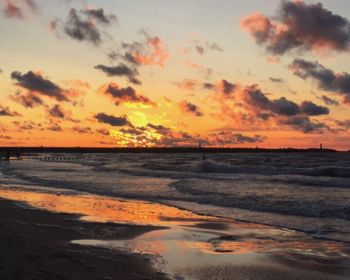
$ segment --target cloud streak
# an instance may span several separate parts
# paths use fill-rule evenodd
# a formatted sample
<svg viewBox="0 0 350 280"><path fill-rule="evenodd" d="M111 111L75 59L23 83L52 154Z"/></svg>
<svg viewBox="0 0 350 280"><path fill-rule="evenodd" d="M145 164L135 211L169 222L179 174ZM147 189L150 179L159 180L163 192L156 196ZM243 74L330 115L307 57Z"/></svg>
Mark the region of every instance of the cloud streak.
<svg viewBox="0 0 350 280"><path fill-rule="evenodd" d="M16 92L15 94L11 95L10 94L10 99L20 104L26 108L33 108L42 105L44 105L44 101L38 96L30 92L24 94L20 92Z"/></svg>
<svg viewBox="0 0 350 280"><path fill-rule="evenodd" d="M179 103L179 106L183 113L189 113L197 117L202 117L203 115L203 114L199 107L196 105L190 102L186 101L183 101Z"/></svg>
<svg viewBox="0 0 350 280"><path fill-rule="evenodd" d="M17 71L11 72L11 78L16 81L17 81L16 85L17 85L32 92L40 93L41 94L57 100L58 101L70 101L66 95L65 91L60 87L48 79L43 77L40 73L35 73L32 71L28 71L27 73L23 74Z"/></svg>
<svg viewBox="0 0 350 280"><path fill-rule="evenodd" d="M265 136L258 135L250 136L239 133L235 133L230 130L222 130L211 134L209 139L210 139L211 144L212 144L220 146L230 145L245 144L255 144L264 142L266 140Z"/></svg>
<svg viewBox="0 0 350 280"><path fill-rule="evenodd" d="M129 86L124 88L120 87L115 83L111 83L107 85L106 85L101 88L101 92L106 95L112 98L115 103L117 106L124 103L131 103L152 106L156 106L156 103L155 103L145 96L137 94L134 88L133 88Z"/></svg>
<svg viewBox="0 0 350 280"><path fill-rule="evenodd" d="M99 113L95 115L95 118L98 122L110 125L111 126L116 126L114 127L130 125L130 123L127 118L126 116L118 117L112 116L114 115L110 115L103 113Z"/></svg>
<svg viewBox="0 0 350 280"><path fill-rule="evenodd" d="M0 116L5 117L14 117L21 116L21 114L17 112L13 111L8 107L1 105L0 106Z"/></svg>
<svg viewBox="0 0 350 280"><path fill-rule="evenodd" d="M109 66L103 65L101 64L94 67L96 69L101 71L107 75L108 76L112 77L116 76L123 77L123 76L128 78L129 82L135 84L141 84L141 82L137 77L139 74L137 70L126 65L127 64L120 63L119 65L115 66Z"/></svg>

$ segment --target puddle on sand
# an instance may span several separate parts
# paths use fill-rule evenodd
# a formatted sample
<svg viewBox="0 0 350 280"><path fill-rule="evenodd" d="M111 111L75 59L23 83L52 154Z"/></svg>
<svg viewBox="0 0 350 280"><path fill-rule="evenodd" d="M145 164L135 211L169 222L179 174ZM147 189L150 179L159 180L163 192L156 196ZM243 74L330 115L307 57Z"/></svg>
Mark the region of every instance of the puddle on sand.
<svg viewBox="0 0 350 280"><path fill-rule="evenodd" d="M203 268L210 266L233 265L237 266L258 265L264 265L273 263L277 267L284 266L276 260L266 260L271 255L282 254L286 259L290 255L306 255L312 259L312 263L320 263L322 270L343 273L343 263L349 263L349 256L345 253L345 249L342 244L329 241L314 240L305 235L281 229L266 229L249 227L245 229L242 223L240 228L235 226L229 227L224 232L216 229L205 229L198 227L177 225L167 229L148 232L130 240L76 240L72 243L83 245L125 250L151 256L157 269L163 271L177 279L182 278L178 275L192 267ZM337 260L337 264L325 264L325 260ZM309 266L311 270L320 270L319 266ZM238 238L227 235L228 232L241 237ZM259 236L251 237L259 231Z"/></svg>
<svg viewBox="0 0 350 280"><path fill-rule="evenodd" d="M78 214L82 215L81 219L86 221L124 223L143 225L155 225L166 226L166 229L151 231L128 240L76 240L71 242L76 244L120 249L151 256L157 268L173 276L191 267L204 268L208 266L235 265L264 265L279 262L278 258L270 258L283 254L284 257L297 256L294 264L298 265L298 256L304 256L301 261L305 263L305 255L311 260L312 264L307 268L313 270L324 269L340 275L350 275L349 260L349 248L346 244L335 242L315 239L308 235L300 232L250 223L237 222L233 220L198 215L189 211L155 203L84 194L61 193L23 190L19 189L0 189L0 197L23 202L31 206L55 212ZM179 275L176 279L182 279Z"/></svg>

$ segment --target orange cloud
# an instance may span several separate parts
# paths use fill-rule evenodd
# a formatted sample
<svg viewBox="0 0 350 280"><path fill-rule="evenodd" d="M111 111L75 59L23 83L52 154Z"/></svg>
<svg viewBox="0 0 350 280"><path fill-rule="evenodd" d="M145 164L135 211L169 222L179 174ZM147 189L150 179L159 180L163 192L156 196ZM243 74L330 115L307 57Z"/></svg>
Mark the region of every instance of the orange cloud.
<svg viewBox="0 0 350 280"><path fill-rule="evenodd" d="M188 90L189 91L195 91L197 89L198 85L198 81L193 79L184 79L181 81L176 83L180 89Z"/></svg>
<svg viewBox="0 0 350 280"><path fill-rule="evenodd" d="M152 37L146 31L141 31L141 33L145 38L145 42L135 42L130 44L126 43L123 43L122 46L126 51L123 57L126 61L130 62L137 65L154 65L163 67L165 62L169 58L169 54L164 45L161 39L157 36Z"/></svg>
<svg viewBox="0 0 350 280"><path fill-rule="evenodd" d="M138 64L147 65L155 65L164 66L165 61L169 56L168 52L166 51L162 42L160 38L158 37L151 37L147 39L147 43L151 51L147 54L143 54L137 51L132 53L133 57Z"/></svg>

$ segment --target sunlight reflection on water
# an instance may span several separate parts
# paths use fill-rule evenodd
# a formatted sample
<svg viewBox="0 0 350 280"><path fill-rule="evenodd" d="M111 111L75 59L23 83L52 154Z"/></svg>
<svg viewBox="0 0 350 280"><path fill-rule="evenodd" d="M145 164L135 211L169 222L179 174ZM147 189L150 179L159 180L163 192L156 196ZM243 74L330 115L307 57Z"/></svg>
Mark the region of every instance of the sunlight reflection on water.
<svg viewBox="0 0 350 280"><path fill-rule="evenodd" d="M312 257L314 262L322 263L326 260L335 260L343 266L344 260L349 260L349 250L344 243L315 239L304 233L286 229L266 226L252 223L237 222L232 219L227 219L198 215L192 212L168 206L150 202L135 200L129 200L93 195L60 191L58 192L40 190L34 191L7 188L1 188L0 197L25 203L30 206L55 212L82 215L81 219L85 221L123 223L143 225L166 226L167 228L144 233L132 239L124 240L79 240L71 241L75 244L104 247L115 249L120 249L152 256L158 268L173 275L185 268L211 265L259 263L261 259L271 254L297 254Z"/></svg>

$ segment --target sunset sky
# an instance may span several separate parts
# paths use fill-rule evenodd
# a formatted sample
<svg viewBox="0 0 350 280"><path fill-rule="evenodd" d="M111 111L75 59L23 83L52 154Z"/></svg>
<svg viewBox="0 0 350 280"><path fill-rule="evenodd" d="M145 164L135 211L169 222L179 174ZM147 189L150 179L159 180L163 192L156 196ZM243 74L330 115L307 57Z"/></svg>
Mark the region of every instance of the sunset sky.
<svg viewBox="0 0 350 280"><path fill-rule="evenodd" d="M61 0L1 0L0 49L0 146L197 146L199 142L204 146L261 147L318 147L321 142L326 147L350 150L350 4L348 0L318 1L270 1L179 0L175 1L153 0L136 1L102 0L97 1Z"/></svg>

